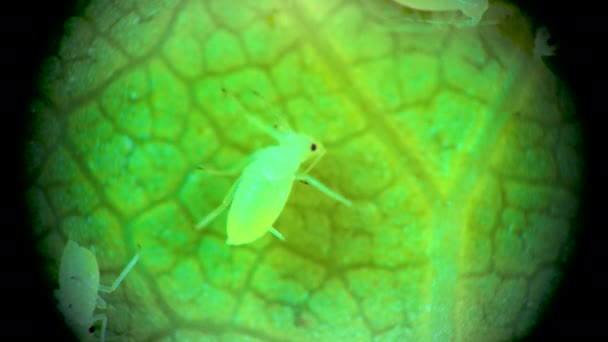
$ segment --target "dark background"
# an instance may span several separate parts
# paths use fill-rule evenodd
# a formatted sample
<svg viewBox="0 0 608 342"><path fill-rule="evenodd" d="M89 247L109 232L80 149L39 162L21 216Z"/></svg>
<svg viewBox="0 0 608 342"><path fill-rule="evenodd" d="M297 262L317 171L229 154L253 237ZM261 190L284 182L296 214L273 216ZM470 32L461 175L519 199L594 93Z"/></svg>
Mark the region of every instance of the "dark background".
<svg viewBox="0 0 608 342"><path fill-rule="evenodd" d="M604 138L608 133L603 125L608 112L604 107L604 97L608 97L603 60L607 58L602 51L606 42L606 11L599 7L593 8L588 6L604 3L585 0L574 2L544 0L512 1L520 6L522 12L529 14L534 27L547 26L559 48L557 55L547 60L548 66L571 86L584 130L586 163L581 209L578 221L582 225L573 257L566 266L567 273L561 287L556 293L537 327L526 340L593 338L608 337L608 331L604 328L607 316L604 274L608 269L604 251L608 249L605 231L608 227L606 213L605 184L606 168L603 163L606 156ZM1 151L3 194L1 223L4 229L0 247L0 285L3 313L0 340L48 340L71 341L70 333L64 328L62 317L55 311L55 304L48 291L50 284L39 272L36 252L32 245L24 193L29 181L25 176L23 149L31 133L29 129L32 117L28 104L39 94L36 88L41 65L46 57L56 54L63 32L63 22L82 11L86 4L82 1L22 1L9 3L1 10L2 59L5 72L1 77L3 105L1 114L3 118Z"/></svg>

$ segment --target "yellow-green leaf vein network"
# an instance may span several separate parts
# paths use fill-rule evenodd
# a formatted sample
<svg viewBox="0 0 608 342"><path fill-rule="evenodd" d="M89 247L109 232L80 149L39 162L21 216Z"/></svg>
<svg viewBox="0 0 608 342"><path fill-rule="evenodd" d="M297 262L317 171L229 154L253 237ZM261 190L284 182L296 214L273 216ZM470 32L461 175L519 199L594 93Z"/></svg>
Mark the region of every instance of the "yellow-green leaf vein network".
<svg viewBox="0 0 608 342"><path fill-rule="evenodd" d="M96 252L103 284L110 285L141 245L141 259L115 292L101 295L107 302L108 338L131 341L494 341L523 337L535 323L562 275L562 264L577 209L577 189L580 183L579 130L564 87L532 53L532 33L516 10L503 24L460 28L437 25L394 25L400 15L409 15L394 2L330 0L282 1L169 0L114 2L97 0L71 22L52 70L43 83L49 100L40 106L30 168L36 177L30 193L40 251L47 256L48 269L56 275L63 248L69 238ZM307 185L295 181L289 201L274 226L287 238L283 243L270 234L246 246L226 246L225 214L199 232L194 225L220 203L236 178L200 172L199 165L225 170L274 141L246 120L249 114L271 125L283 122L322 141L329 151L309 174L354 202L350 209Z"/></svg>

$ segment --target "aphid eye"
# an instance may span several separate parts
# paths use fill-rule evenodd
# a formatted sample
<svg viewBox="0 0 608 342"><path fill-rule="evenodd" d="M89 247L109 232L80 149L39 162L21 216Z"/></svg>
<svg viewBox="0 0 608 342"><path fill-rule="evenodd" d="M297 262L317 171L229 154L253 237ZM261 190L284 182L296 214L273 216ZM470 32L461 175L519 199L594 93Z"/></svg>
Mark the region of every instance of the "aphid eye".
<svg viewBox="0 0 608 342"><path fill-rule="evenodd" d="M91 334L95 332L95 327L93 326L91 326L88 330Z"/></svg>
<svg viewBox="0 0 608 342"><path fill-rule="evenodd" d="M314 143L312 143L310 149L312 150L310 151L315 151L317 149L317 145Z"/></svg>

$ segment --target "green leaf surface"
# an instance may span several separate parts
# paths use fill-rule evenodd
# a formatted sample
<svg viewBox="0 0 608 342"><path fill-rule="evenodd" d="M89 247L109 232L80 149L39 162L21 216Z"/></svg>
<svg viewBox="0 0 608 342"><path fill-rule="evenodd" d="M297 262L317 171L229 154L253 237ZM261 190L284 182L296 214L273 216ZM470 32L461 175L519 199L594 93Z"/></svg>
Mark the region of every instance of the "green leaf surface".
<svg viewBox="0 0 608 342"><path fill-rule="evenodd" d="M56 269L68 238L96 250L103 285L111 284L141 245L141 259L115 292L101 295L108 301L108 336L131 341L475 341L507 340L523 336L536 321L562 274L563 250L572 231L581 174L580 137L562 85L540 61L531 58L531 34L516 11L500 25L457 28L447 25L408 25L411 13L388 1L202 1L186 0L107 3L95 0L82 17L73 19L57 59L59 74L49 75L44 84L52 105L41 107L30 167L35 178L30 197L41 252L48 257L48 268ZM235 179L200 172L199 164L223 170L237 164L248 155L274 142L245 118L253 115L269 125L283 122L322 141L329 151L309 174L354 202L350 209L309 186L295 181L289 200L274 226L287 238L283 243L269 233L249 245L227 247L224 214L203 231L194 230L196 223L220 204ZM226 96L221 89L228 88L236 97ZM390 21L378 13L392 13Z"/></svg>

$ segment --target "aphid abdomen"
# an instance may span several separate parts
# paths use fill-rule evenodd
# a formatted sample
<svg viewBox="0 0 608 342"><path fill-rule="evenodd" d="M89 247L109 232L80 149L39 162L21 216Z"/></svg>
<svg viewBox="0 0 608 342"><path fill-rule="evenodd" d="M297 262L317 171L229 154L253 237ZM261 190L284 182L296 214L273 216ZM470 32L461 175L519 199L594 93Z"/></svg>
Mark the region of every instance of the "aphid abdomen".
<svg viewBox="0 0 608 342"><path fill-rule="evenodd" d="M483 16L488 9L489 5L488 0L459 0L458 3L460 3L460 9L462 13L471 18L478 20Z"/></svg>
<svg viewBox="0 0 608 342"><path fill-rule="evenodd" d="M58 302L58 309L63 313L65 321L72 328L79 326L84 325L83 319L86 319L92 316L95 309L96 303L95 301L91 301L88 297L79 293L68 293L67 290L56 290L54 294Z"/></svg>
<svg viewBox="0 0 608 342"><path fill-rule="evenodd" d="M99 283L99 269L96 257L92 252L73 241L69 240L64 250L60 266L60 285L64 285L69 286L72 282L74 274L81 276L80 283L92 287L95 294L97 291L97 287Z"/></svg>
<svg viewBox="0 0 608 342"><path fill-rule="evenodd" d="M293 177L288 177L269 179L261 172L249 172L244 174L240 184L236 192L228 214L227 223L227 244L234 245L238 245L253 242L265 234L276 220L282 211L289 196L293 183Z"/></svg>
<svg viewBox="0 0 608 342"><path fill-rule="evenodd" d="M398 3L411 8L419 10L432 11L441 11L456 10L460 9L459 5L457 0L394 0Z"/></svg>
<svg viewBox="0 0 608 342"><path fill-rule="evenodd" d="M90 317L94 312L96 305L96 300L99 283L99 269L96 257L92 252L71 240L69 240L64 250L60 266L59 283L60 281L60 289L56 291L56 296L59 302L60 309L66 317L77 320L83 317Z"/></svg>
<svg viewBox="0 0 608 342"><path fill-rule="evenodd" d="M481 18L488 9L489 5L487 0L393 0L396 2L407 7L418 10L438 12L445 11L454 11L458 10L471 19L474 23L478 23L481 19Z"/></svg>

